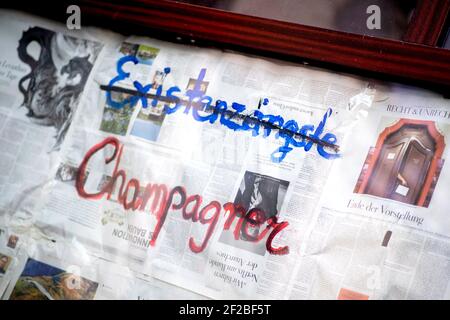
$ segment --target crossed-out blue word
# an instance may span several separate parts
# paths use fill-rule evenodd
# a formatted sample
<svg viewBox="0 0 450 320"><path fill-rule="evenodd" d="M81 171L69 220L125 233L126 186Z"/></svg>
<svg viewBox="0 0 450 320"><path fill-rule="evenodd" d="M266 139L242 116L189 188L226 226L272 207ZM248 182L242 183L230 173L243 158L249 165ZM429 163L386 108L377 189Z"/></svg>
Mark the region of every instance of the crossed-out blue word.
<svg viewBox="0 0 450 320"><path fill-rule="evenodd" d="M281 115L264 114L259 110L254 110L251 115L244 115L247 106L233 101L230 106L225 100L215 100L215 106L212 106L213 100L210 96L205 95L201 89L201 85L206 74L206 69L201 69L193 89L186 90L185 94L190 100L184 101L178 98L176 94L182 92L178 86L173 86L166 90L166 98L177 102L171 107L169 103L165 103L164 112L169 115L176 112L184 106L184 113L188 114L192 109L192 116L196 121L214 123L220 118L220 124L234 131L251 131L253 136L260 136L260 127L264 127L263 138L268 137L274 128L278 129L275 138L284 140L284 144L275 150L271 155L271 160L276 163L280 163L293 148L302 148L308 152L315 143L319 155L326 159L334 159L340 156L337 151L330 153L325 150L326 146L331 147L336 146L337 138L333 133L323 133L328 118L332 115L332 108L328 109L318 125L306 124L301 126L294 120L285 121ZM117 75L109 82L106 94L107 102L111 107L119 109L128 104L132 107L140 100L143 108L148 108L148 100L147 95L152 85L148 84L144 86L138 81L132 81L137 92L138 93L120 101L113 101L111 93L114 84L130 77L130 73L123 70L123 65L130 62L136 64L140 63L135 56L124 56L117 61ZM150 105L155 108L162 95L163 89L162 84L157 87L155 95ZM268 105L268 98L263 100L263 105ZM166 74L170 73L170 68L163 69ZM243 121L237 122L232 120L243 119ZM200 104L201 108L192 106Z"/></svg>

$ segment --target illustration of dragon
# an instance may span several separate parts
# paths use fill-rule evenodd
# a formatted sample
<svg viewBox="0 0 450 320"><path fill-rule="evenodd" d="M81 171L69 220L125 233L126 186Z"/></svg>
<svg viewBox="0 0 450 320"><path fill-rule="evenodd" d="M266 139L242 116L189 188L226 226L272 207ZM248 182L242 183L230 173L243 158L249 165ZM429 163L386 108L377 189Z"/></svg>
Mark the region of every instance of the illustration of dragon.
<svg viewBox="0 0 450 320"><path fill-rule="evenodd" d="M56 128L56 140L53 149L57 149L63 140L71 121L75 107L93 66L90 60L90 54L85 50L85 56L74 56L68 58L60 54L61 48L61 43L71 48L87 48L89 44L87 40L81 40L38 27L32 27L23 32L17 49L19 58L32 69L29 73L21 78L18 84L19 89L24 98L22 106L25 106L28 110L27 116L31 118L33 122L46 126L52 126ZM37 60L26 51L32 42L36 42L41 49ZM54 63L56 59L63 60L62 66Z"/></svg>

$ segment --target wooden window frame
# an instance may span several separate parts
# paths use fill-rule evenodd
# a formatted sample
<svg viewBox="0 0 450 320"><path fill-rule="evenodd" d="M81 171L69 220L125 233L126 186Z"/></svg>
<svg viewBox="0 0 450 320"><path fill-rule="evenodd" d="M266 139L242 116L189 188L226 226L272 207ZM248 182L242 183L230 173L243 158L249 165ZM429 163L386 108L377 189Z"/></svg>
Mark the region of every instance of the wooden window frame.
<svg viewBox="0 0 450 320"><path fill-rule="evenodd" d="M378 38L256 17L173 1L159 0L97 0L61 1L51 4L51 10L41 0L26 6L10 4L10 6L63 21L68 17L65 10L69 4L76 4L80 6L82 14L82 24L101 26L123 33L148 36L177 42L235 50L302 63L308 63L333 69L391 81L398 81L428 88L448 94L450 86L450 51L436 47L445 34L450 10L450 0L419 0L409 25L401 41Z"/></svg>

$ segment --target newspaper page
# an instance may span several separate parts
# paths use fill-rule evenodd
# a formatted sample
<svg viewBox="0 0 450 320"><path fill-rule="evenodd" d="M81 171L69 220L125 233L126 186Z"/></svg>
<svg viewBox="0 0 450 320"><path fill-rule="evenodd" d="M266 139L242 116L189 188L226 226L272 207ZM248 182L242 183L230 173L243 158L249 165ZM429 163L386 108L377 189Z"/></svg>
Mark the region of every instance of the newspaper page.
<svg viewBox="0 0 450 320"><path fill-rule="evenodd" d="M95 37L83 32L71 34L61 25L19 14L2 11L0 19L0 35L4 48L0 54L0 148L2 152L0 163L0 209L14 215L18 201L24 210L26 202L31 207L39 200L40 188L47 180L48 174L58 162L59 150L66 136L76 110L103 46Z"/></svg>
<svg viewBox="0 0 450 320"><path fill-rule="evenodd" d="M448 210L448 191L450 173L445 163L448 156L447 142L449 138L450 102L427 92L419 93L411 88L400 86L380 86L375 101L366 118L359 121L347 142L346 152L350 155L345 159L336 161L324 192L323 206L319 213L310 237L305 262L299 267L297 281L292 292L292 298L359 299L450 299L449 220L445 217Z"/></svg>
<svg viewBox="0 0 450 320"><path fill-rule="evenodd" d="M142 273L211 298L283 297L298 257L298 242L303 236L302 231L310 222L332 162L318 154L316 145L308 152L277 152L284 144L273 135L281 135L279 127L264 127L263 138L232 127L254 120L249 116L256 113L274 115L280 127L285 119L301 119L303 125L325 122L332 105L336 116L329 119L327 125L341 137L355 115L347 109L350 98L362 96L355 109L371 106L371 91L365 81L306 68L211 50L181 46L153 40L132 37L106 52L85 99L79 107L62 153L62 160L42 202L36 225L52 239L77 240L92 254L128 267L136 273ZM135 81L148 81L148 95L161 95L160 88L184 87L187 92L196 90L220 103L228 102L234 111L228 119L221 115L221 122L199 121L199 117L219 117L217 109L198 111L186 96L178 95L179 103L159 101L148 97L133 106L130 91L135 85ZM117 78L116 73L124 59L129 59L134 66L126 72L134 76L114 82L114 92L104 85ZM253 208L270 215L256 217L264 220L253 226L243 220ZM103 147L90 158L85 156L100 143ZM267 251L268 243L280 250ZM123 103L123 107L115 108L115 103ZM88 158L86 168L80 165ZM182 112L171 112L181 107Z"/></svg>

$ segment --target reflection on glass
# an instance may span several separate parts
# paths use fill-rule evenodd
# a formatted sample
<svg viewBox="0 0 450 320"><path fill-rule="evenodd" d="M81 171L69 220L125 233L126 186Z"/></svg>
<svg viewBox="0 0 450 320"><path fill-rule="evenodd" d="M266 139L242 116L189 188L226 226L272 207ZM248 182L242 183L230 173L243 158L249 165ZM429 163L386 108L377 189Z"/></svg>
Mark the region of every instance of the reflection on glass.
<svg viewBox="0 0 450 320"><path fill-rule="evenodd" d="M414 8L416 5L416 1L410 0L276 0L177 0L179 1L248 15L318 27L340 31L394 39L401 39L406 30ZM367 8L372 5L377 5L380 9L380 29L369 29L366 23L371 14L366 13Z"/></svg>
<svg viewBox="0 0 450 320"><path fill-rule="evenodd" d="M443 45L443 48L448 49L450 49L450 26L447 31L446 39Z"/></svg>

